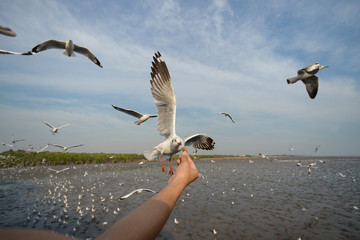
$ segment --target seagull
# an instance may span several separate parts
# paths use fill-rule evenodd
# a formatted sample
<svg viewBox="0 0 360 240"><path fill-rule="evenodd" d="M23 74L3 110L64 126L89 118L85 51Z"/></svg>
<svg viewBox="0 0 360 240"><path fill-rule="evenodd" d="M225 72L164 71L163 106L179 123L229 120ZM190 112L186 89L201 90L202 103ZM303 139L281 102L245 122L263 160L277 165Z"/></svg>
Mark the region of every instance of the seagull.
<svg viewBox="0 0 360 240"><path fill-rule="evenodd" d="M235 123L231 115L225 112L221 112L217 114L221 114L225 116L226 117L230 118L230 120L234 123Z"/></svg>
<svg viewBox="0 0 360 240"><path fill-rule="evenodd" d="M55 127L49 123L45 121L42 120L42 122L51 128L52 128L51 131L53 134L53 135L58 132L59 129L67 126L71 124L70 123L63 125L59 127Z"/></svg>
<svg viewBox="0 0 360 240"><path fill-rule="evenodd" d="M60 170L57 170L50 168L47 169L54 172L57 174L61 173L62 172L71 169L68 167Z"/></svg>
<svg viewBox="0 0 360 240"><path fill-rule="evenodd" d="M289 151L293 151L294 149L292 145L290 145Z"/></svg>
<svg viewBox="0 0 360 240"><path fill-rule="evenodd" d="M16 144L14 143L21 141L25 141L25 139L21 139L15 140L14 135L12 135L12 144Z"/></svg>
<svg viewBox="0 0 360 240"><path fill-rule="evenodd" d="M31 49L29 52L22 54L25 55L33 55L41 51L42 51L55 48L60 49L65 49L64 54L65 55L69 57L73 56L77 56L73 53L75 52L79 53L87 57L97 65L102 68L103 67L99 61L89 49L85 47L73 44L72 40L68 40L65 42L54 40L51 39L39 44Z"/></svg>
<svg viewBox="0 0 360 240"><path fill-rule="evenodd" d="M265 155L261 153L258 154L263 158L268 159L270 158Z"/></svg>
<svg viewBox="0 0 360 240"><path fill-rule="evenodd" d="M301 167L302 165L300 161L300 159L297 164L297 166Z"/></svg>
<svg viewBox="0 0 360 240"><path fill-rule="evenodd" d="M309 176L311 172L311 168L315 166L316 164L317 163L312 163L308 165L308 169L307 173Z"/></svg>
<svg viewBox="0 0 360 240"><path fill-rule="evenodd" d="M50 144L50 143L47 145L55 146L63 149L63 151L67 151L68 149L77 147L85 145L83 144L68 146L68 147L57 144Z"/></svg>
<svg viewBox="0 0 360 240"><path fill-rule="evenodd" d="M175 218L174 217L174 222L175 224L179 224L180 222Z"/></svg>
<svg viewBox="0 0 360 240"><path fill-rule="evenodd" d="M169 174L172 175L173 171L171 165L171 157L178 152L185 146L191 146L195 148L206 150L213 150L215 142L209 137L204 134L197 134L189 136L183 139L176 135L175 129L176 111L176 99L170 76L165 61L158 51L153 58L151 70L152 70L151 75L152 80L150 80L151 86L151 91L157 108L158 122L158 129L161 135L165 136L166 139L151 150L145 151L144 154L148 160L152 160L159 156L162 164L162 171L165 171L162 155L168 155L170 167Z"/></svg>
<svg viewBox="0 0 360 240"><path fill-rule="evenodd" d="M128 194L124 195L125 196L120 197L120 200L123 200L127 198L136 193L136 194L140 194L141 193L144 191L152 192L153 193L158 193L155 191L150 189L146 189L140 188L138 189L137 189L133 191Z"/></svg>
<svg viewBox="0 0 360 240"><path fill-rule="evenodd" d="M306 89L311 99L313 99L316 97L318 90L319 83L318 82L318 78L315 74L319 72L322 68L326 68L329 66L322 66L318 63L316 62L302 69L298 70L298 74L296 77L288 78L287 81L288 84L292 84L297 82L298 80L302 80L302 82L306 85Z"/></svg>
<svg viewBox="0 0 360 240"><path fill-rule="evenodd" d="M7 27L0 25L0 33L4 35L15 37L16 35L16 33L14 31Z"/></svg>
<svg viewBox="0 0 360 240"><path fill-rule="evenodd" d="M317 152L320 147L320 145L319 145L315 148L315 152Z"/></svg>
<svg viewBox="0 0 360 240"><path fill-rule="evenodd" d="M117 110L125 113L134 117L138 118L138 121L135 121L135 124L139 125L144 122L150 118L158 117L156 116L158 115L142 114L140 113L130 109L125 109L112 105L113 108Z"/></svg>

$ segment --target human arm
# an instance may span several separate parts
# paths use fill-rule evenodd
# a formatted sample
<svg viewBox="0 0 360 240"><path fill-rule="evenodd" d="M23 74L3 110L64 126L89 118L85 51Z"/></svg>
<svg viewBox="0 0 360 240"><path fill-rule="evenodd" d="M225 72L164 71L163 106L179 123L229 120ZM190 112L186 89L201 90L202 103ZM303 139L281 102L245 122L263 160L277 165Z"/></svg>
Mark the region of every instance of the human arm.
<svg viewBox="0 0 360 240"><path fill-rule="evenodd" d="M173 208L186 186L198 178L199 174L194 163L186 152L183 152L178 161L179 166L176 170L174 175L169 179L168 184L164 189L117 222L110 228L97 238L100 240L107 239L111 240L114 239L155 239L165 224Z"/></svg>

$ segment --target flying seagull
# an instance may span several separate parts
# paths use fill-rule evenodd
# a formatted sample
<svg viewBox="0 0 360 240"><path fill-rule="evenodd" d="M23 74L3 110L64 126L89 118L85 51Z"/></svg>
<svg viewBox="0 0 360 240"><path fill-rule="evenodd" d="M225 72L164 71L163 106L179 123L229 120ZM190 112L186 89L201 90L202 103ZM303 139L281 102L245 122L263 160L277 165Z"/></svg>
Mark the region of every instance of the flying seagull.
<svg viewBox="0 0 360 240"><path fill-rule="evenodd" d="M289 151L293 151L294 149L292 145L291 146L290 144Z"/></svg>
<svg viewBox="0 0 360 240"><path fill-rule="evenodd" d="M53 134L53 135L58 132L59 129L67 126L71 124L70 123L63 125L59 127L55 127L49 123L45 121L42 120L42 122L51 128L51 130L50 130Z"/></svg>
<svg viewBox="0 0 360 240"><path fill-rule="evenodd" d="M57 48L55 49L65 49L64 54L65 55L69 57L73 56L77 56L73 53L75 52L79 53L87 57L97 65L100 67L103 67L99 61L95 56L88 48L81 46L80 46L73 44L72 40L68 40L65 42L54 40L51 39L39 44L33 48L28 52L23 54L24 55L33 55L41 51Z"/></svg>
<svg viewBox="0 0 360 240"><path fill-rule="evenodd" d="M50 144L49 142L48 146L49 145L61 148L64 150L62 151L67 151L68 149L78 147L83 146L83 144L68 146L68 147L57 144Z"/></svg>
<svg viewBox="0 0 360 240"><path fill-rule="evenodd" d="M0 141L0 145L5 146L12 148L14 147L14 145L8 144L1 142Z"/></svg>
<svg viewBox="0 0 360 240"><path fill-rule="evenodd" d="M153 58L151 70L152 70L151 75L152 80L150 80L151 86L151 91L157 108L158 122L158 129L161 135L165 136L165 140L152 149L144 152L145 157L149 160L152 160L159 156L162 164L162 171L165 171L162 155L168 155L170 167L169 174L172 175L173 171L171 165L171 156L177 153L185 146L191 146L199 149L210 150L214 149L215 142L209 137L204 134L198 134L192 135L183 139L176 135L175 129L176 113L176 99L170 76L165 62L160 53L158 51Z"/></svg>
<svg viewBox="0 0 360 240"><path fill-rule="evenodd" d="M142 114L140 113L130 109L125 109L112 105L113 108L117 110L125 113L134 117L138 118L138 121L135 121L135 124L139 125L144 122L150 118L158 117L156 116L158 115Z"/></svg>
<svg viewBox="0 0 360 240"><path fill-rule="evenodd" d="M4 35L15 37L16 35L16 33L14 31L7 27L0 25L0 33Z"/></svg>
<svg viewBox="0 0 360 240"><path fill-rule="evenodd" d="M226 117L230 118L230 120L234 123L235 123L232 117L229 113L224 112L221 112L217 114L221 114L225 116Z"/></svg>
<svg viewBox="0 0 360 240"><path fill-rule="evenodd" d="M316 97L318 90L319 83L318 82L318 78L315 74L319 72L322 68L326 68L329 66L322 66L318 63L316 62L302 69L298 70L298 74L296 77L288 78L287 81L288 84L292 84L297 82L298 80L302 80L302 82L306 85L306 89L311 99L313 99Z"/></svg>
<svg viewBox="0 0 360 240"><path fill-rule="evenodd" d="M137 189L133 191L128 194L124 195L125 196L120 197L120 200L123 200L127 198L136 193L137 194L139 194L143 192L144 191L152 192L153 193L157 193L156 191L149 189L144 189L140 188L138 189Z"/></svg>
<svg viewBox="0 0 360 240"><path fill-rule="evenodd" d="M54 172L57 174L61 173L62 172L71 169L68 167L60 170L57 170L50 168L47 169Z"/></svg>
<svg viewBox="0 0 360 240"><path fill-rule="evenodd" d="M319 150L320 146L319 144L315 149L315 153L316 152Z"/></svg>

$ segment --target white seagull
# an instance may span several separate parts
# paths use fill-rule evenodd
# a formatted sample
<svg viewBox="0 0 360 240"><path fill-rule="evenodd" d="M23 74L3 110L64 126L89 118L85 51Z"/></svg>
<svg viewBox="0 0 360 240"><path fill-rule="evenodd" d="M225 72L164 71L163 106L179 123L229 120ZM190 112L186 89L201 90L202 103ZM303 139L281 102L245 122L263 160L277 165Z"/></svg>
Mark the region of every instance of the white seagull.
<svg viewBox="0 0 360 240"><path fill-rule="evenodd" d="M268 159L270 158L265 155L266 154L259 153L259 155L263 158Z"/></svg>
<svg viewBox="0 0 360 240"><path fill-rule="evenodd" d="M140 194L141 193L144 191L152 192L153 193L158 193L155 191L150 189L146 189L140 188L138 189L137 189L133 191L128 194L124 195L125 196L120 197L120 200L123 200L127 198L136 193L136 194Z"/></svg>
<svg viewBox="0 0 360 240"><path fill-rule="evenodd" d="M199 149L210 150L214 149L215 142L209 137L204 134L196 134L185 138L184 140L177 136L175 131L176 109L176 99L170 76L165 62L160 53L158 51L153 58L151 70L152 70L151 75L152 80L150 80L151 86L151 91L157 108L158 122L158 129L161 135L165 136L166 139L151 150L145 151L144 154L148 160L152 160L159 156L162 163L162 171L165 171L162 155L168 155L170 167L169 174L172 175L173 173L171 165L171 156L177 153L185 146L192 146Z"/></svg>
<svg viewBox="0 0 360 240"><path fill-rule="evenodd" d="M309 176L311 172L311 168L315 166L317 164L315 163L311 163L308 165L308 169L307 173Z"/></svg>
<svg viewBox="0 0 360 240"><path fill-rule="evenodd" d="M224 115L224 116L229 118L233 123L235 123L232 117L229 113L223 112L221 112L217 114L220 114Z"/></svg>
<svg viewBox="0 0 360 240"><path fill-rule="evenodd" d="M57 170L50 168L47 169L54 172L57 174L61 173L62 172L71 169L68 167L60 170Z"/></svg>
<svg viewBox="0 0 360 240"><path fill-rule="evenodd" d="M50 143L47 145L55 146L63 149L63 151L66 151L71 148L79 147L85 145L83 144L69 146L67 147L68 146L64 146L57 144L50 144Z"/></svg>
<svg viewBox="0 0 360 240"><path fill-rule="evenodd" d="M320 146L319 144L315 149L315 153L316 152L319 150Z"/></svg>
<svg viewBox="0 0 360 240"><path fill-rule="evenodd" d="M15 37L16 35L16 33L14 31L7 27L0 25L0 33L4 35Z"/></svg>
<svg viewBox="0 0 360 240"><path fill-rule="evenodd" d="M65 42L54 40L51 39L39 44L33 48L28 52L23 54L24 55L33 55L41 51L57 48L55 49L65 49L64 54L65 55L69 57L73 56L77 56L73 53L75 52L79 53L85 56L95 63L97 65L102 68L103 67L99 61L95 56L88 48L74 44L73 44L72 40L68 40Z"/></svg>
<svg viewBox="0 0 360 240"><path fill-rule="evenodd" d="M112 107L117 110L125 113L134 117L138 118L138 121L135 121L135 124L139 125L144 122L150 118L158 117L156 116L158 115L142 114L140 113L130 109L126 109L114 106L113 104Z"/></svg>
<svg viewBox="0 0 360 240"><path fill-rule="evenodd" d="M294 149L292 145L290 145L289 151L293 151Z"/></svg>
<svg viewBox="0 0 360 240"><path fill-rule="evenodd" d="M59 129L67 126L71 124L70 123L63 125L59 127L55 127L49 123L45 121L42 120L42 122L51 128L51 133L52 131L53 135L58 132Z"/></svg>
<svg viewBox="0 0 360 240"><path fill-rule="evenodd" d="M302 69L298 70L298 74L296 77L288 78L287 81L288 84L292 84L297 82L298 80L302 80L302 82L306 85L306 89L311 99L313 99L316 97L318 90L319 83L318 82L318 78L315 74L319 72L322 68L326 68L329 66L322 66L318 63L316 62Z"/></svg>

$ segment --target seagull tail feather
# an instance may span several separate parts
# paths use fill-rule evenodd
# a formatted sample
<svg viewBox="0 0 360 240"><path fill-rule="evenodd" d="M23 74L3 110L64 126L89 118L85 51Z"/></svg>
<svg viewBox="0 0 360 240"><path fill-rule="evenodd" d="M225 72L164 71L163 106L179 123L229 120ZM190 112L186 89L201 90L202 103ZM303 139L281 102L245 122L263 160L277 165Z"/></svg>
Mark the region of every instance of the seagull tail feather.
<svg viewBox="0 0 360 240"><path fill-rule="evenodd" d="M299 79L298 75L297 77L288 78L287 81L288 84L292 84L297 82Z"/></svg>
<svg viewBox="0 0 360 240"><path fill-rule="evenodd" d="M144 156L145 156L147 160L153 160L157 157L159 156L159 152L154 148L155 149L149 150L144 151Z"/></svg>

